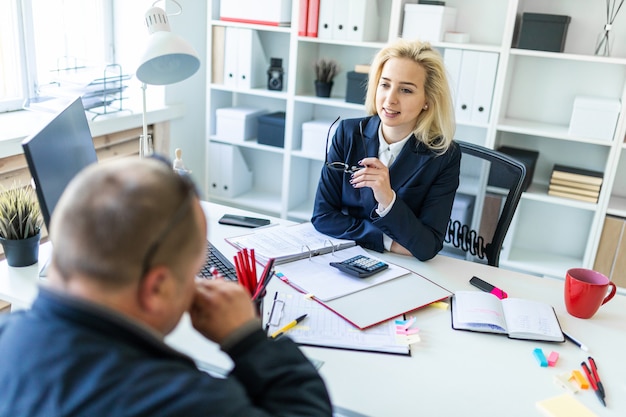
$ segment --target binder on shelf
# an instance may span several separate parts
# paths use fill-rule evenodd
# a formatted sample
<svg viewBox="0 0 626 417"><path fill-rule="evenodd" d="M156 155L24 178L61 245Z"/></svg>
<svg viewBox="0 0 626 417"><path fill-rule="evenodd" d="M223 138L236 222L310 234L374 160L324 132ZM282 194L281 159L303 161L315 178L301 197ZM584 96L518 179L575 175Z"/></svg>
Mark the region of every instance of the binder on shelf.
<svg viewBox="0 0 626 417"><path fill-rule="evenodd" d="M225 34L226 28L223 26L212 26L212 78L211 82L215 84L224 84L225 54Z"/></svg>
<svg viewBox="0 0 626 417"><path fill-rule="evenodd" d="M299 10L298 8L299 15L298 20L299 18L298 25L298 36L308 36L307 34L308 22L309 0L299 0Z"/></svg>
<svg viewBox="0 0 626 417"><path fill-rule="evenodd" d="M319 0L318 37L323 39L344 40L354 41L358 42L363 41L372 41L376 39L378 26L376 25L377 9L376 0L347 0L341 1Z"/></svg>
<svg viewBox="0 0 626 417"><path fill-rule="evenodd" d="M461 61L459 69L457 89L455 104L456 122L469 123L487 123L489 119L494 89L496 71L497 71L498 54L490 52L466 51L459 51L461 54ZM458 57L453 54L449 59L451 65L458 65Z"/></svg>
<svg viewBox="0 0 626 417"><path fill-rule="evenodd" d="M447 70L451 93L454 105L456 109L458 99L459 83L460 79L463 51L459 49L447 48L444 51L444 64Z"/></svg>
<svg viewBox="0 0 626 417"><path fill-rule="evenodd" d="M461 68L459 75L457 96L455 108L455 113L457 122L467 123L471 122L472 114L473 102L477 77L477 72L479 60L480 52L474 51L462 51Z"/></svg>
<svg viewBox="0 0 626 417"><path fill-rule="evenodd" d="M318 37L318 30L320 7L320 0L308 0L307 23L306 36L313 37Z"/></svg>
<svg viewBox="0 0 626 417"><path fill-rule="evenodd" d="M482 52L479 54L478 65L476 73L476 84L474 90L473 104L471 114L471 122L476 123L486 124L489 120L494 89L498 60L498 53Z"/></svg>
<svg viewBox="0 0 626 417"><path fill-rule="evenodd" d="M248 89L265 86L267 82L266 73L268 65L258 33L254 30L245 28L227 27L225 33L224 79L224 85L228 87L240 89Z"/></svg>
<svg viewBox="0 0 626 417"><path fill-rule="evenodd" d="M249 169L238 146L211 141L209 144L209 174L210 192L217 197L233 198L251 189L253 178L253 174Z"/></svg>
<svg viewBox="0 0 626 417"><path fill-rule="evenodd" d="M626 287L626 219L610 216L606 216L594 264L593 269L605 275L619 286Z"/></svg>
<svg viewBox="0 0 626 417"><path fill-rule="evenodd" d="M344 1L333 1L332 24L332 30L331 34L333 40L348 40L349 18L349 14L352 12L350 6L350 0Z"/></svg>
<svg viewBox="0 0 626 417"><path fill-rule="evenodd" d="M321 39L333 39L333 27L334 5L332 0L319 0L318 26L317 33L317 37Z"/></svg>

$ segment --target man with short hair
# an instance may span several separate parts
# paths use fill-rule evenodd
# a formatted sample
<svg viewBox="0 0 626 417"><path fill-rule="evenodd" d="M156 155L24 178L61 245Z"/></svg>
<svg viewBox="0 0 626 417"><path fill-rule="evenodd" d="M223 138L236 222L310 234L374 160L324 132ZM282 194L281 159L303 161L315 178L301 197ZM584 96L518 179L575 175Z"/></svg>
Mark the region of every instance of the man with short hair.
<svg viewBox="0 0 626 417"><path fill-rule="evenodd" d="M51 264L48 270L49 284L42 287L30 310L13 313L0 327L0 416L296 416L328 416L332 414L327 391L318 373L289 338L268 339L262 330L249 295L239 284L220 280L196 280L195 275L204 263L206 247L206 219L193 185L161 161L146 159L125 158L87 167L68 186L55 209L49 234L54 248ZM174 329L185 312L189 312L193 326L205 337L217 343L233 360L234 368L228 377L216 378L198 370L191 359L167 346L162 338Z"/></svg>

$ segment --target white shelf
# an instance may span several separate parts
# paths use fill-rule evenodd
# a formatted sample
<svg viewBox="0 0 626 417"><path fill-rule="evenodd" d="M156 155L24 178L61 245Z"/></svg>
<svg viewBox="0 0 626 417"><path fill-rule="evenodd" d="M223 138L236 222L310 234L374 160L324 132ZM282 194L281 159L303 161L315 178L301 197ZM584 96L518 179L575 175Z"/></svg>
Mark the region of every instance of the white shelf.
<svg viewBox="0 0 626 417"><path fill-rule="evenodd" d="M281 209L281 199L280 195L270 193L264 190L253 189L253 190L232 198L219 197L212 195L209 198L210 201L231 205L255 211L267 212L273 214L280 213Z"/></svg>
<svg viewBox="0 0 626 417"><path fill-rule="evenodd" d="M546 123L510 118L504 118L496 127L500 131L523 134L525 135L538 136L549 138L566 140L576 142L586 143L609 147L613 145L612 141L585 138L583 137L574 137L569 134L569 126L565 125L557 125Z"/></svg>
<svg viewBox="0 0 626 417"><path fill-rule="evenodd" d="M609 204L607 210L607 214L615 216L624 217L626 218L626 197L616 196L618 195L613 195L610 197Z"/></svg>
<svg viewBox="0 0 626 417"><path fill-rule="evenodd" d="M577 258L548 253L544 251L535 251L527 249L516 248L512 248L507 259L500 259L500 266L507 268L521 270L537 275L544 275L558 277L564 277L567 270L571 268L583 266L582 260Z"/></svg>

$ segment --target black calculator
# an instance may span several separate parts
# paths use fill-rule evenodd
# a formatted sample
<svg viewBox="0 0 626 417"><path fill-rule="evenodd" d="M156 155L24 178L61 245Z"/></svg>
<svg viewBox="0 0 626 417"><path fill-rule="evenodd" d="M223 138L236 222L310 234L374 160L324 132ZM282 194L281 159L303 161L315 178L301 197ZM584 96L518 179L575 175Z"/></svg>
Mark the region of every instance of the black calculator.
<svg viewBox="0 0 626 417"><path fill-rule="evenodd" d="M342 271L360 278L365 278L388 268L388 264L376 259L373 259L363 255L359 255L340 262L331 262L330 265L337 268Z"/></svg>

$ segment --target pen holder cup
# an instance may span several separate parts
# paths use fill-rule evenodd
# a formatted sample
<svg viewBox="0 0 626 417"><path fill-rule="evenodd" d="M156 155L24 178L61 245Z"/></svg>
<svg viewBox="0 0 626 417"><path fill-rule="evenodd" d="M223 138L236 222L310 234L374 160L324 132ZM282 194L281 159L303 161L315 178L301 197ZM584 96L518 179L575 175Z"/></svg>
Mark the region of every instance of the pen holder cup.
<svg viewBox="0 0 626 417"><path fill-rule="evenodd" d="M265 294L266 293L262 293L257 299L253 300L253 304L257 315L260 318L264 317L263 316L263 302Z"/></svg>

